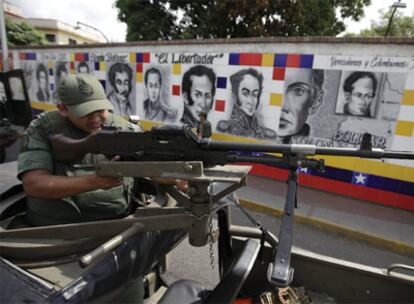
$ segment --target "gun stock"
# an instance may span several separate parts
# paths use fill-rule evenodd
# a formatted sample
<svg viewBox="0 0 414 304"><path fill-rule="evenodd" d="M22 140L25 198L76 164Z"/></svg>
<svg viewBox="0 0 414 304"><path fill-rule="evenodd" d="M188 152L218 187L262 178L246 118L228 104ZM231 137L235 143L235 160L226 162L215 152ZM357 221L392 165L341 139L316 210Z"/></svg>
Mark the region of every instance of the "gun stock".
<svg viewBox="0 0 414 304"><path fill-rule="evenodd" d="M75 162L81 160L85 154L90 153L99 153L99 151L96 139L96 134L92 134L85 138L76 140L64 136L60 134L50 136L50 139L54 156L58 161L65 163Z"/></svg>

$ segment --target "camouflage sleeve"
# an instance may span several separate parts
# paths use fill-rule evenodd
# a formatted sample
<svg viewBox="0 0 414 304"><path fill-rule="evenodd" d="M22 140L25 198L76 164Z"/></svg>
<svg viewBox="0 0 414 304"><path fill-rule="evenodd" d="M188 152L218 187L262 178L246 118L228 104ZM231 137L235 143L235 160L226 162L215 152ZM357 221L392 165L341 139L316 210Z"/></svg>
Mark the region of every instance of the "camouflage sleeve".
<svg viewBox="0 0 414 304"><path fill-rule="evenodd" d="M141 126L138 125L130 122L128 122L128 127L127 125L128 130L139 132L143 132L143 128L142 130Z"/></svg>
<svg viewBox="0 0 414 304"><path fill-rule="evenodd" d="M24 135L22 139L22 144L19 156L18 157L18 173L17 177L20 179L22 174L27 171L37 169L46 169L53 173L53 163L49 141L47 131L43 126L44 124L44 118L38 117L31 122Z"/></svg>
<svg viewBox="0 0 414 304"><path fill-rule="evenodd" d="M122 129L131 131L142 132L144 131L140 125L135 124L128 121L122 117L114 114L111 114L109 117L108 121L108 125L111 126L121 127Z"/></svg>

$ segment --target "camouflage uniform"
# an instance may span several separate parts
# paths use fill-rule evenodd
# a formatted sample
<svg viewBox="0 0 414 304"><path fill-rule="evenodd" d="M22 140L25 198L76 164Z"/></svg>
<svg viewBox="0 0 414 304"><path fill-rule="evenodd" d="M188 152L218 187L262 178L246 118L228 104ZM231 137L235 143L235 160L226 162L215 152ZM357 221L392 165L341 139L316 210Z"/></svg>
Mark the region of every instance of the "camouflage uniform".
<svg viewBox="0 0 414 304"><path fill-rule="evenodd" d="M124 185L105 190L96 190L57 200L42 199L31 197L27 198L28 207L27 212L28 219L31 224L38 225L58 224L72 222L78 222L113 218L125 216L128 206L126 191L130 186L132 179L124 179ZM49 170L53 175L68 176L77 176L91 173L95 168L77 168L72 164L63 164L54 159L48 136L52 134L61 134L73 139L80 139L89 135L75 126L67 119L61 117L57 111L50 111L41 114L31 122L23 139L22 149L18 159L18 178L26 171L37 169ZM126 121L118 116L110 114L107 124L123 129L139 131L139 127ZM77 164L86 165L94 165L107 159L103 154L88 154Z"/></svg>

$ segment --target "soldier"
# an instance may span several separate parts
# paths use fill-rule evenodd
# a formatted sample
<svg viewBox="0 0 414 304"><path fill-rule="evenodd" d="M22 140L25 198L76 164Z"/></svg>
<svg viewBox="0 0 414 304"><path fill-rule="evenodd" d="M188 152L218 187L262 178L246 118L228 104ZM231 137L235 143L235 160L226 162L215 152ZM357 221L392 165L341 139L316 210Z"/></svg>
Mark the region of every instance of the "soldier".
<svg viewBox="0 0 414 304"><path fill-rule="evenodd" d="M205 112L201 112L199 113L200 123L197 129L197 134L200 139L203 138L207 138L211 137L212 133L212 128L211 124L207 119L207 113Z"/></svg>
<svg viewBox="0 0 414 304"><path fill-rule="evenodd" d="M141 132L139 127L110 112L114 108L106 97L103 87L94 76L87 74L78 74L65 76L60 82L58 88L58 93L61 103L57 104L58 110L44 112L32 121L23 140L22 149L18 159L18 178L22 180L23 185L27 198L27 221L31 224L36 226L111 219L123 217L129 214L132 202L130 193L133 185L133 178L103 177L97 175L92 166L84 166L80 168L71 164L62 163L56 160L51 149L49 139L49 134L61 134L74 139L81 139L94 132L100 131L103 125L114 126L122 129ZM103 154L87 154L79 163L83 165L94 165L107 159ZM142 235L143 241L150 247L154 245L153 240L160 240L163 234L156 238L151 233ZM186 190L187 182L179 180L164 180L163 183L174 184L182 190ZM136 298L143 300L143 287L141 279L140 284L134 284L133 288L136 292ZM184 235L180 230L175 236ZM169 238L174 243L174 239L170 233Z"/></svg>

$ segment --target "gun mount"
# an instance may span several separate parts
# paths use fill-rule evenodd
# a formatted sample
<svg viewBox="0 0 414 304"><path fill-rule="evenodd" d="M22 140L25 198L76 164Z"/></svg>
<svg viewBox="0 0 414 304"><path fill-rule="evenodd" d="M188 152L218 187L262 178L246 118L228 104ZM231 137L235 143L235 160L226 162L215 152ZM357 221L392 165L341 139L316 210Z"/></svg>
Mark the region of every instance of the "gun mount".
<svg viewBox="0 0 414 304"><path fill-rule="evenodd" d="M292 246L294 209L297 205L297 169L301 166L324 171L324 161L310 158L307 156L322 155L335 155L378 159L383 158L414 159L414 152L406 151L385 151L381 149L373 149L370 143L370 134L365 134L360 149L350 148L343 148L319 147L312 145L289 145L257 144L216 141L209 139L199 139L189 127L181 127L165 125L158 127L154 127L151 131L140 133L125 131L104 130L81 140L71 140L55 134L51 139L56 159L63 162L72 162L81 158L87 153L101 153L109 155L120 155L125 163L111 162L98 165L96 168L97 174L115 176L134 176L136 161L142 162L161 161L168 166L172 160L184 162L197 161L207 168L234 162L260 163L275 166L281 166L289 169L288 187L281 227L279 234L279 242L273 263L269 264L268 279L270 283L280 287L288 286L293 278L293 270L290 266L290 258ZM193 164L186 163L182 168L177 178L190 179L192 171L200 173ZM201 196L207 196L207 185L199 183L202 187L196 186ZM283 155L282 157L267 155L262 153L278 153ZM159 176L168 177L169 173L157 172ZM151 172L146 172L147 176L152 177Z"/></svg>

